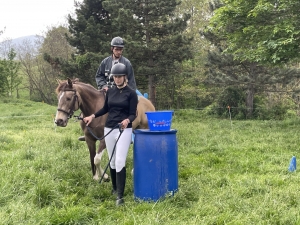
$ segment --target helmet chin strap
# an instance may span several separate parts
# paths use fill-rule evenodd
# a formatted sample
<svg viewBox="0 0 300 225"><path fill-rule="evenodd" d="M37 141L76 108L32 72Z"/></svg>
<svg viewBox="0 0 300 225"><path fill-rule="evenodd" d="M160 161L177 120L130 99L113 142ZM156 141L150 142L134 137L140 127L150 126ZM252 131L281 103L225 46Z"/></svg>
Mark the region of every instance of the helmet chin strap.
<svg viewBox="0 0 300 225"><path fill-rule="evenodd" d="M119 89L125 87L126 83L125 84L125 79L124 77L123 83L120 85L116 85Z"/></svg>
<svg viewBox="0 0 300 225"><path fill-rule="evenodd" d="M120 85L117 85L118 88L123 88L125 85L125 81L122 81L124 82Z"/></svg>
<svg viewBox="0 0 300 225"><path fill-rule="evenodd" d="M118 59L122 56L118 57L117 57L113 52L114 59Z"/></svg>

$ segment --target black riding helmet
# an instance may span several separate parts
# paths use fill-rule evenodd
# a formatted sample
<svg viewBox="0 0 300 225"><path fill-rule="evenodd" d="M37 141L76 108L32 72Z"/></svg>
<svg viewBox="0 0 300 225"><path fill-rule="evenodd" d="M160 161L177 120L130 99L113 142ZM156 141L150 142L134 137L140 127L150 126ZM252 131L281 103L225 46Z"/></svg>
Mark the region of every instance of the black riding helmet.
<svg viewBox="0 0 300 225"><path fill-rule="evenodd" d="M126 66L122 63L118 63L114 65L113 66L111 70L110 76L127 76L127 70Z"/></svg>
<svg viewBox="0 0 300 225"><path fill-rule="evenodd" d="M119 47L124 48L124 42L122 38L120 37L114 37L111 42L111 47Z"/></svg>

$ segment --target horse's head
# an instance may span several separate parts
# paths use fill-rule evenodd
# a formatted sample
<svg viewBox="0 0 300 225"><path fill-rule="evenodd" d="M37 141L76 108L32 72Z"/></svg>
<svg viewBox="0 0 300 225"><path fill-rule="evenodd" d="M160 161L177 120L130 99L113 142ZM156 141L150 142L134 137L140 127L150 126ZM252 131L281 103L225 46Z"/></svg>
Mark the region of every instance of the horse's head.
<svg viewBox="0 0 300 225"><path fill-rule="evenodd" d="M73 82L78 81L76 80L73 81L68 78L67 81L62 81L58 80L59 85L56 89L56 91L58 99L58 106L55 119L55 122L58 126L67 127L68 119L72 117L75 111L79 109L79 102L77 93L75 88L74 87Z"/></svg>

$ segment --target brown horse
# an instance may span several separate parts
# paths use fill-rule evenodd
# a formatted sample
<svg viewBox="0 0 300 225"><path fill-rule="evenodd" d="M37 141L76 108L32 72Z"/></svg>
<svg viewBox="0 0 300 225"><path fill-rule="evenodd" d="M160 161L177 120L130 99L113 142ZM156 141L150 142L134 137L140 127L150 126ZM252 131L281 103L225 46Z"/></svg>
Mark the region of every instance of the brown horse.
<svg viewBox="0 0 300 225"><path fill-rule="evenodd" d="M72 80L68 78L67 81L62 81L58 80L59 85L56 89L58 100L58 107L55 119L55 123L59 126L65 127L75 111L80 109L84 118L96 112L103 107L105 100L105 92L97 90L93 86L78 81L78 79ZM96 143L97 139L89 132L84 122L80 120L80 126L84 133L86 142L90 153L90 159L93 177L97 181L104 172L100 164L103 153L106 146L104 139L101 140L96 155ZM155 111L155 108L149 100L139 95L139 100L137 108L137 117L133 122L133 129L139 128L140 129L148 129L148 124L147 117L145 112L150 111ZM107 116L107 114L93 120L89 126L95 136L100 138L104 136L104 127ZM104 173L104 180L108 180L108 175Z"/></svg>

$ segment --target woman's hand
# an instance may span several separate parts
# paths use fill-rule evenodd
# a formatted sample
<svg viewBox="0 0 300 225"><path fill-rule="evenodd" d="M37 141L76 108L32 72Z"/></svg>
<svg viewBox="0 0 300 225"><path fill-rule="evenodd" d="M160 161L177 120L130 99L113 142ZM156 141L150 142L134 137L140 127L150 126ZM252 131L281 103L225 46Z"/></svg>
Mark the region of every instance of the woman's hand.
<svg viewBox="0 0 300 225"><path fill-rule="evenodd" d="M130 120L128 119L124 119L121 123L121 128L123 129L127 128L127 127L130 122Z"/></svg>
<svg viewBox="0 0 300 225"><path fill-rule="evenodd" d="M85 121L86 126L88 126L92 121L95 117L95 116L93 113L92 115L87 117L83 118L84 123Z"/></svg>

